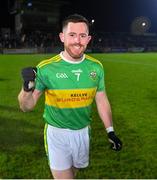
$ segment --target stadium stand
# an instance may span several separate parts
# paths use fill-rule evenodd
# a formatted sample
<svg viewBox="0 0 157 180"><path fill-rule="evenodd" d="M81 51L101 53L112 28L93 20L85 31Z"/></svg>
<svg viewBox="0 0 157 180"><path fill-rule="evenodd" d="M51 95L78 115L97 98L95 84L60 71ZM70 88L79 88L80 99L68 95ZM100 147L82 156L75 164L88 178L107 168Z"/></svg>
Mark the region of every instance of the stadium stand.
<svg viewBox="0 0 157 180"><path fill-rule="evenodd" d="M157 36L156 34L136 35L132 35L128 33L109 33L101 32L95 34L93 39L89 46L88 51L97 53L110 52L153 52L157 51ZM26 33L16 34L11 32L10 34L6 33L7 34L0 34L0 53L14 52L12 51L15 49L36 49L35 51L31 51L30 53L34 53L32 52L39 53L56 53L60 51L62 47L61 43L59 43L58 35L55 34L38 31L33 31L35 32L30 31L32 32ZM21 50L19 53L22 52Z"/></svg>
<svg viewBox="0 0 157 180"><path fill-rule="evenodd" d="M1 29L0 36L0 53L54 53L58 53L62 49L62 45L58 39L59 27L59 20L61 15L58 9L62 9L61 7L68 5L68 2L60 0L53 0L56 2L52 4L51 0L37 1L39 0L29 1L21 1L15 0L9 11L14 17L15 22L15 26L14 30L8 29ZM100 32L96 31L93 23L93 31L92 33L93 37L91 42L87 50L89 52L94 52L98 53L105 52L107 53L112 52L151 52L149 51L157 52L157 33L146 33L143 28L146 26L141 26L137 28L136 21L139 22L142 18L142 23L144 17L139 17L141 18L136 18L133 24L135 27L134 32L136 28L136 34L130 33L120 33ZM138 32L138 31L141 27L143 29Z"/></svg>

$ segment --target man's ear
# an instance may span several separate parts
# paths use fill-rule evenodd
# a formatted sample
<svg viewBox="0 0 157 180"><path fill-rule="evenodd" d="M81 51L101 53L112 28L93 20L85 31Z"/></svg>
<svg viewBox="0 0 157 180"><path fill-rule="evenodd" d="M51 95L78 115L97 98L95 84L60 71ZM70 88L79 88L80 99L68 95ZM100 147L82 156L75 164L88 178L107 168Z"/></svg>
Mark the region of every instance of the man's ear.
<svg viewBox="0 0 157 180"><path fill-rule="evenodd" d="M65 43L64 42L64 35L62 31L60 34L59 32L59 35L61 42Z"/></svg>
<svg viewBox="0 0 157 180"><path fill-rule="evenodd" d="M88 38L88 44L92 38L93 37L89 35Z"/></svg>

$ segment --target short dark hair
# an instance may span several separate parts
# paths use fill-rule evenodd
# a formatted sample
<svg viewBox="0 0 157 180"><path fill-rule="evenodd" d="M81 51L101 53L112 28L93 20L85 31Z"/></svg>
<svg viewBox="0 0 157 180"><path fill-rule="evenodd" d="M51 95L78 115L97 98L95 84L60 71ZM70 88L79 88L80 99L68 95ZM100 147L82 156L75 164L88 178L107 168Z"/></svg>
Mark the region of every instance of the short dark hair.
<svg viewBox="0 0 157 180"><path fill-rule="evenodd" d="M70 15L63 20L62 23L62 29L66 26L67 26L69 22L71 22L75 23L84 22L87 26L89 30L89 22L84 16L77 14L73 14L71 15Z"/></svg>

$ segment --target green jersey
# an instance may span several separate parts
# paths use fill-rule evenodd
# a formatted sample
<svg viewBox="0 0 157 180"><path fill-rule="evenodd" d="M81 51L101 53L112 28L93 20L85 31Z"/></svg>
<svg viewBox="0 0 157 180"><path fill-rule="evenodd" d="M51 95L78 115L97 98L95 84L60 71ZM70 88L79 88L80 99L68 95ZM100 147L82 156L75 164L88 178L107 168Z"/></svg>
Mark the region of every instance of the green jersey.
<svg viewBox="0 0 157 180"><path fill-rule="evenodd" d="M72 62L64 59L61 53L57 55L51 58L52 59L45 60L38 64L37 69L38 67L35 90L36 89L41 91L45 91L45 107L43 116L46 122L54 127L74 129L80 129L90 124L91 120L91 109L94 98L97 91L105 91L104 78L104 72L102 64L97 60L85 54L81 62Z"/></svg>

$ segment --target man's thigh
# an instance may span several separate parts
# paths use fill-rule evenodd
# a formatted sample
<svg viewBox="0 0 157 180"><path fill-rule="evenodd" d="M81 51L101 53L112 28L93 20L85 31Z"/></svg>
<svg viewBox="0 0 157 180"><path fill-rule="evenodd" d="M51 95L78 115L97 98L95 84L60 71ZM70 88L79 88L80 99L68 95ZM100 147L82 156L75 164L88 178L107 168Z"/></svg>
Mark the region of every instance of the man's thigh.
<svg viewBox="0 0 157 180"><path fill-rule="evenodd" d="M66 133L57 131L56 128L50 128L50 126L48 126L47 135L47 142L48 154L49 164L51 169L58 172L63 171L63 174L65 169L65 172L72 167L72 156L70 147L68 143L68 135L67 137Z"/></svg>

